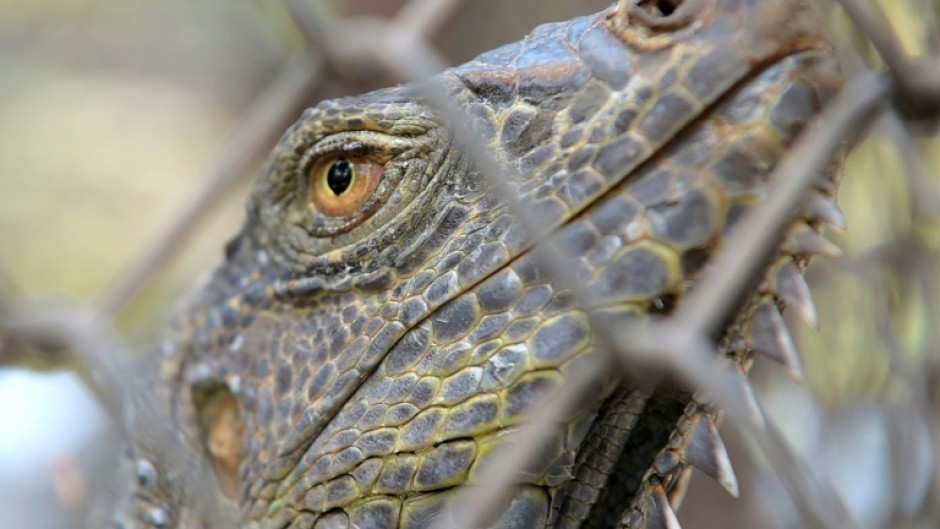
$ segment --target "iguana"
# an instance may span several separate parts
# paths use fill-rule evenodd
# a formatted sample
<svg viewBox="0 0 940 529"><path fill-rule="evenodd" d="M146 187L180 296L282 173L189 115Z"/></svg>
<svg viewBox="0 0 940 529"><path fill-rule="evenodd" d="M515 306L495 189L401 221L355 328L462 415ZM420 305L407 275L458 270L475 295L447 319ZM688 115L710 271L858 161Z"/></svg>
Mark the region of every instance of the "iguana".
<svg viewBox="0 0 940 529"><path fill-rule="evenodd" d="M479 141L516 175L509 184L568 260L565 264L596 303L587 308L554 284L531 253L533 243L416 84L323 102L306 111L277 144L248 202L246 225L225 249L224 262L172 322L158 351L147 403L128 417L127 476L113 519L115 527L182 527L420 529L429 527L461 484L474 483L511 432L524 423L542 397L556 390L580 363L602 353L587 313L618 324L669 313L685 296L742 213L766 200L767 176L795 139L841 88L841 74L808 0L625 0L602 13L539 27L521 41L494 50L434 78L449 100L473 118ZM678 383L656 384L611 371L572 416L564 417L537 463L521 476L491 526L509 529L545 528L673 527L671 507L692 465L716 478L734 493L737 486L715 426L716 411ZM839 222L833 198L839 173L833 169L812 192L753 296L716 342L726 356L745 366L761 351L795 368L796 362L779 310L788 302L809 310L801 272L822 222ZM223 524L199 508L199 496L217 488L231 520Z"/></svg>

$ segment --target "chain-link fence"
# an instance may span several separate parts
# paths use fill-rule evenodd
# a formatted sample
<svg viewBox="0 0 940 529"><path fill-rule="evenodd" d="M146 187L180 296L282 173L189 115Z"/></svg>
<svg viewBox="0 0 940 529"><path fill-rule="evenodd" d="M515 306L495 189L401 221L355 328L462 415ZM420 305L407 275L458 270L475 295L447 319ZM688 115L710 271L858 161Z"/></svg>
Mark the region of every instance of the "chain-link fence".
<svg viewBox="0 0 940 529"><path fill-rule="evenodd" d="M766 204L754 210L724 246L698 288L667 318L639 329L615 329L598 320L590 323L611 355L588 366L554 395L516 436L498 464L478 479L490 486L467 489L454 506L459 527L476 527L495 507L559 416L572 406L612 367L643 365L667 370L705 393L723 409L744 462L735 462L764 495L746 496L727 508L703 508L693 495L680 517L701 528L690 509L700 509L704 518L730 527L754 521L740 514L753 501L774 512L780 525L823 527L932 527L940 520L940 486L936 469L937 412L940 408L940 334L935 321L940 297L935 223L940 213L940 185L931 173L932 156L912 133L930 132L940 117L940 61L937 55L936 4L925 1L908 6L921 12L921 34L934 39L924 45L924 57L910 56L877 6L860 0L841 0L821 4L818 15L830 21L848 80L844 91L773 172ZM338 18L325 4L306 0L285 0L283 6L308 43L284 64L246 113L218 158L195 183L197 188L161 234L142 245L143 251L83 310L30 305L18 297L11 281L0 275L0 365L37 357L77 366L119 424L124 403L139 397L134 381L124 378L121 365L135 360L124 353L111 325L164 270L223 198L247 179L289 123L311 102L311 94L321 94L339 78L355 86L376 79L417 82L456 140L485 175L506 175L510 170L482 146L471 129L457 124L471 122L429 78L448 65L428 40L462 11L459 0L409 0L388 19L365 16ZM890 238L811 270L823 295L822 320L842 332L840 354L815 351L833 342L801 340L811 356L857 355L858 336L874 336L874 347L885 353L886 368L878 393L892 398L863 399L867 404L857 425L830 432L826 406L810 406L820 433L816 443L883 434L876 446L890 449L883 461L866 452L848 451L872 489L855 498L823 470L836 453L807 450L782 421L806 419L776 413L774 405L755 396L746 375L736 366L715 363L716 351L711 339L735 311L742 292L753 283L807 189L846 137L855 143L875 130L878 144L866 150L891 149L903 169L884 169L885 191L903 194ZM581 306L593 306L590 296L569 272L565 257L535 236L540 264L558 287L572 290ZM826 321L846 297L845 290L828 291L833 284L865 285L871 289L861 303L871 309L869 322ZM542 231L503 177L488 180L528 234ZM869 498L881 498L878 512L858 508ZM831 368L852 379L853 366L848 362ZM847 185L851 185L853 162L850 158ZM808 359L810 379L817 363ZM864 150L854 156L872 161Z"/></svg>

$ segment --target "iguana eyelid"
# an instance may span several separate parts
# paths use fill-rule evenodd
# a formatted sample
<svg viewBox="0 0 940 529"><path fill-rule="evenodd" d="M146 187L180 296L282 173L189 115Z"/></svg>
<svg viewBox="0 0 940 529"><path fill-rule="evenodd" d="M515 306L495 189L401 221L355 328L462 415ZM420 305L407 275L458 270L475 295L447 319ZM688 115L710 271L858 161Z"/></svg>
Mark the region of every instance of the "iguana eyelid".
<svg viewBox="0 0 940 529"><path fill-rule="evenodd" d="M383 150L381 147L358 141L352 141L341 139L335 139L331 138L330 141L319 144L312 149L310 155L315 158L324 158L334 156L366 157L379 158L390 158L393 156Z"/></svg>
<svg viewBox="0 0 940 529"><path fill-rule="evenodd" d="M390 160L403 151L412 146L406 139L380 132L365 130L356 130L334 133L319 139L313 145L304 156L305 160L309 161L331 156L363 156L386 161Z"/></svg>

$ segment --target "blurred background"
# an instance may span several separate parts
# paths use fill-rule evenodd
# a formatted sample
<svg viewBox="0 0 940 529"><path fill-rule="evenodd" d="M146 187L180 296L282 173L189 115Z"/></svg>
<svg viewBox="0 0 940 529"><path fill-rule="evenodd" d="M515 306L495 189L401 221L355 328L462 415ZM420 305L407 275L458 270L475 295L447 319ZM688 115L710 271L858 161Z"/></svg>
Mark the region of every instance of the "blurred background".
<svg viewBox="0 0 940 529"><path fill-rule="evenodd" d="M88 303L155 240L192 196L246 110L304 40L280 3L255 0L0 0L0 301L16 299L32 304ZM819 475L832 482L862 527L936 527L940 518L937 423L940 406L940 228L940 144L924 133L899 147L896 124L882 121L850 157L840 198L851 228L830 235L846 252L841 259L815 261L809 271L821 318L818 332L797 321L791 322L804 358L806 380L795 384L776 366L758 362L754 375L763 404L783 428L786 436ZM0 528L79 528L97 489L107 488L119 447L107 416L77 375L60 361L6 350L0 361ZM170 266L123 311L117 323L128 350L145 351L173 305L220 256L223 244L238 228L250 179L243 179L201 225ZM768 465L745 456L739 438L726 436L741 483L742 499L734 500L707 479L697 476L679 514L684 527L803 527ZM463 3L432 40L453 64L528 33L536 24L594 12L611 1L476 0ZM922 56L938 44L937 0L886 0L879 2L908 51ZM353 81L332 79L327 69L325 81L309 93L309 104L327 96L359 92L394 82L381 76ZM336 1L331 6L340 15L393 15L403 0ZM829 8L833 30L875 67L874 55L838 10Z"/></svg>

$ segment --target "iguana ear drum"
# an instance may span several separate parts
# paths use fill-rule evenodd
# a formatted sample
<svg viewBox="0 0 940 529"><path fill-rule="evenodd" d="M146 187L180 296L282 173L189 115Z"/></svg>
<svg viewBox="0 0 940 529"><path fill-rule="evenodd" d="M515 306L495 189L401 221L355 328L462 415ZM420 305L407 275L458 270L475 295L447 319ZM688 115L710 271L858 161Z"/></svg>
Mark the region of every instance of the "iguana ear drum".
<svg viewBox="0 0 940 529"><path fill-rule="evenodd" d="M237 400L225 386L214 385L210 388L201 388L201 391L194 392L194 403L197 409L202 442L209 455L222 492L231 500L236 501L240 487L239 470L244 453L243 441L244 423Z"/></svg>

